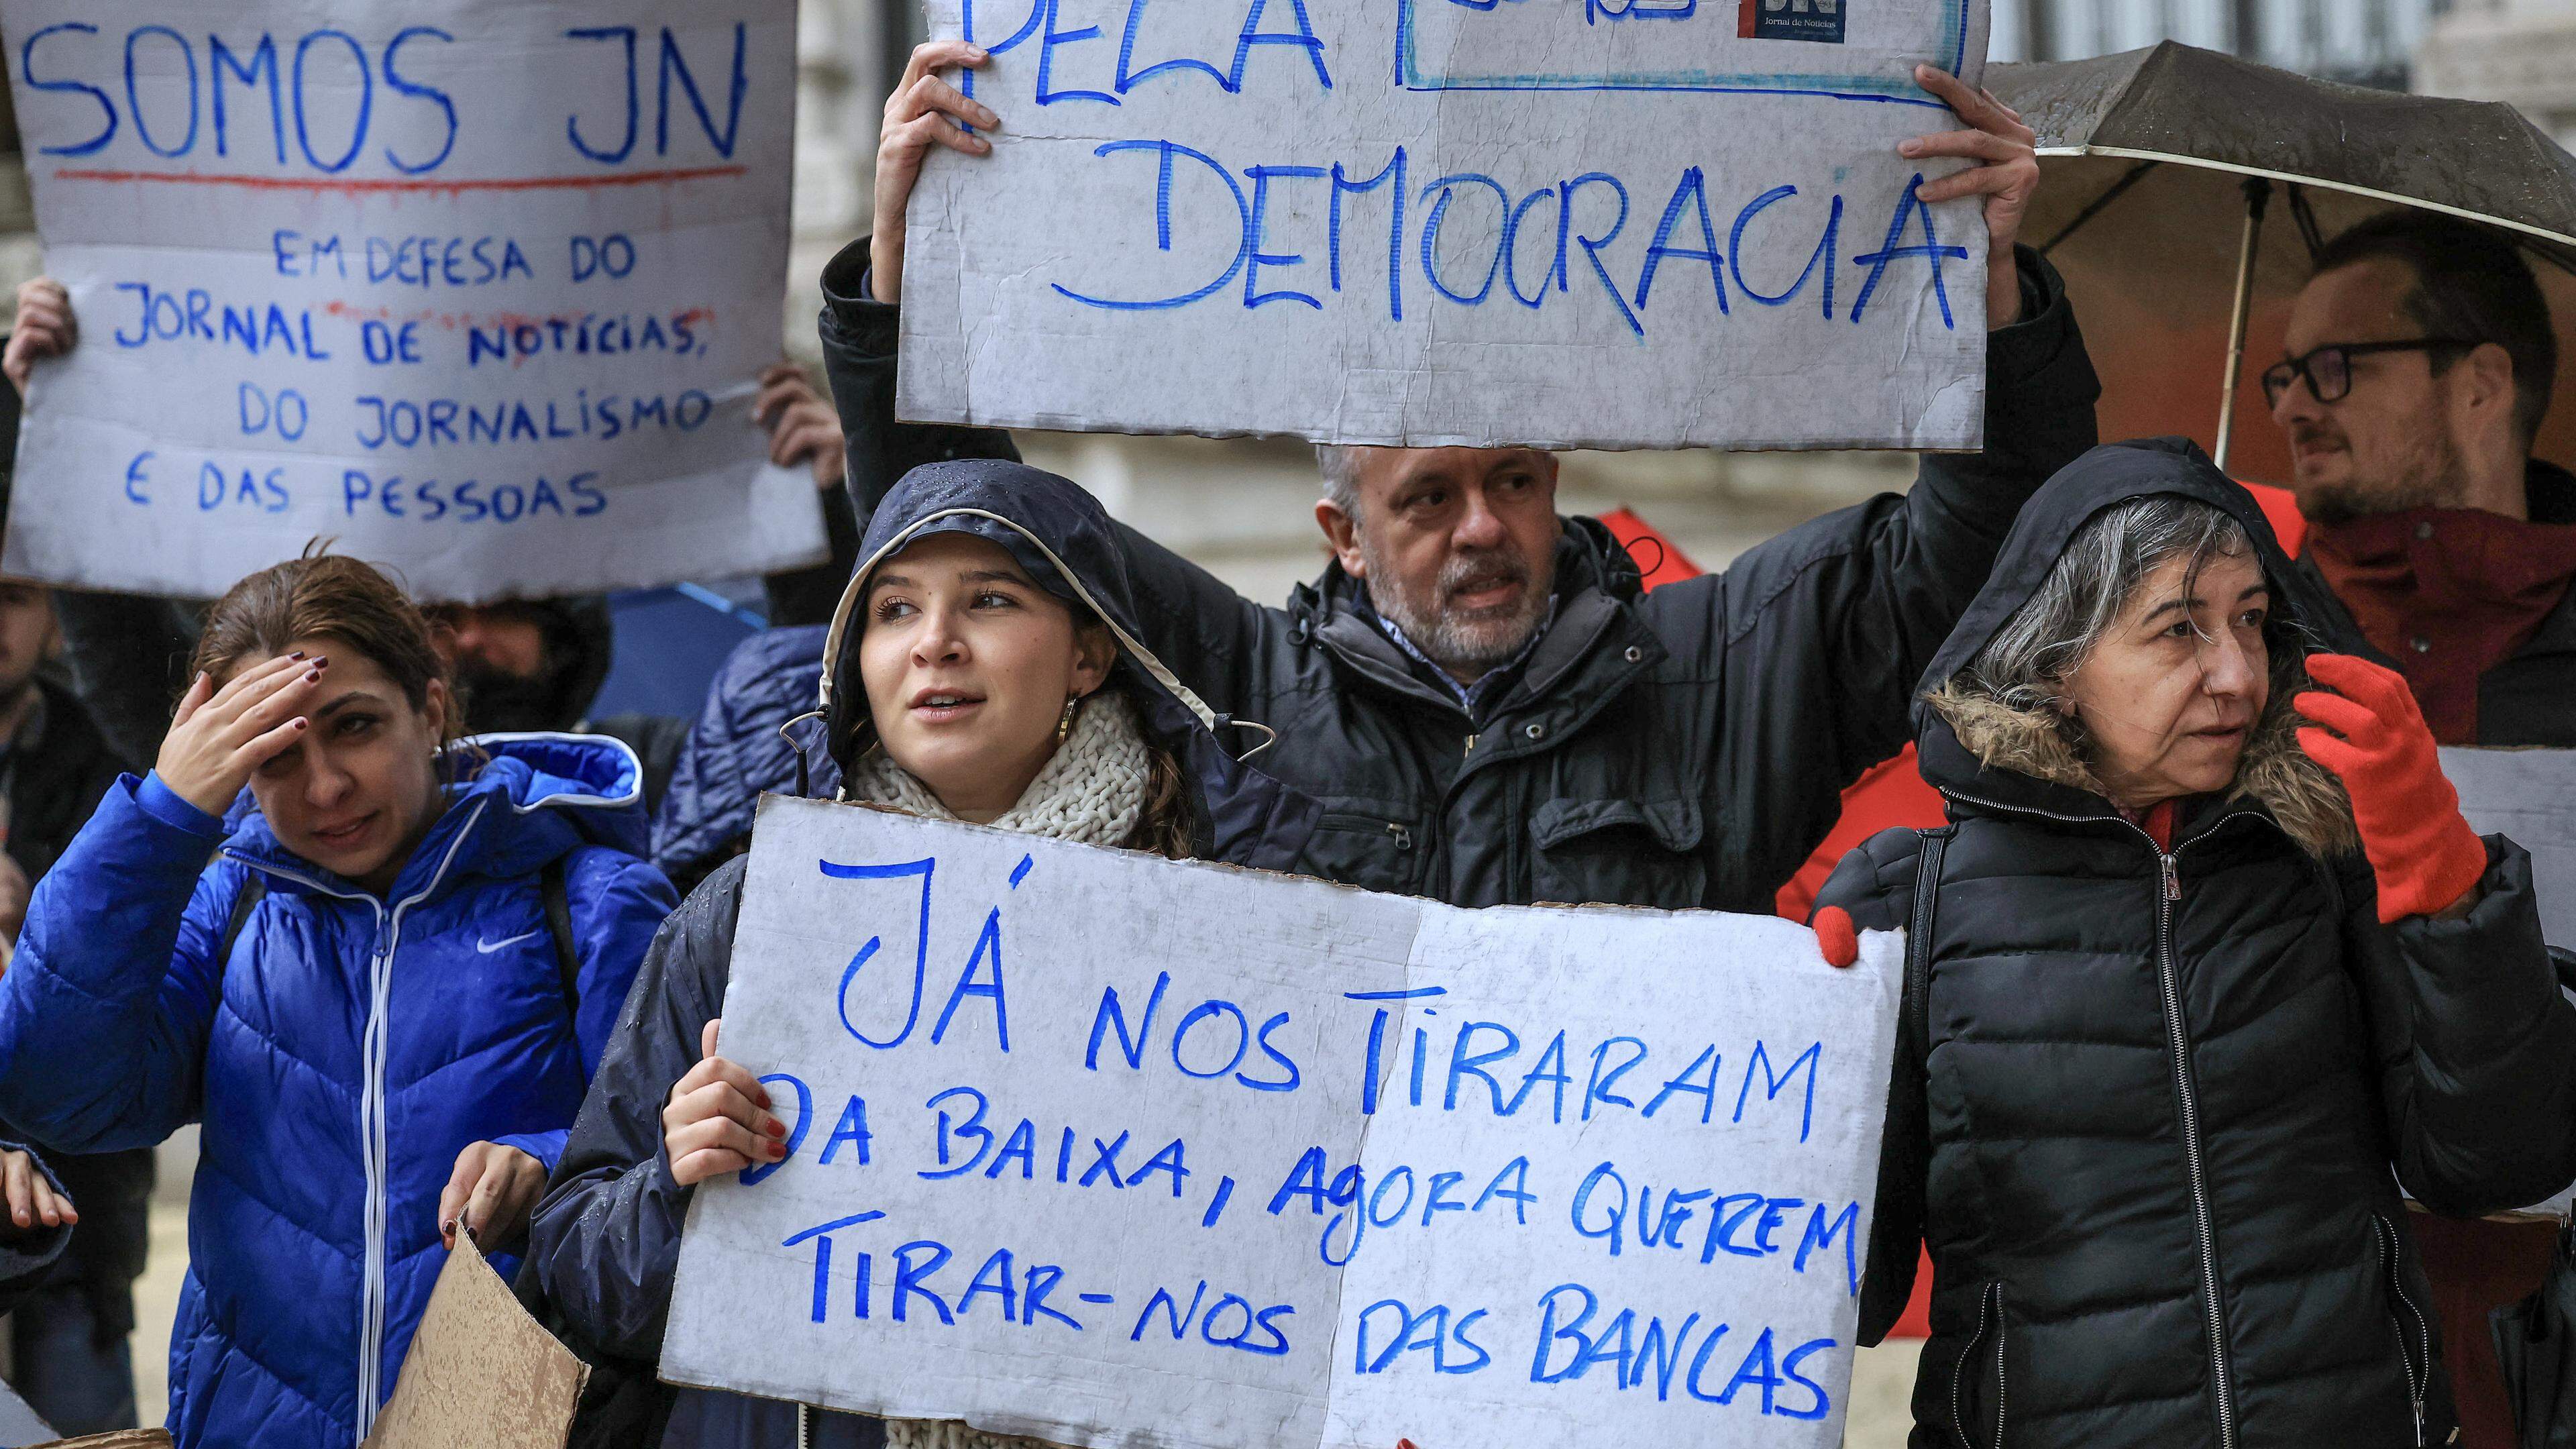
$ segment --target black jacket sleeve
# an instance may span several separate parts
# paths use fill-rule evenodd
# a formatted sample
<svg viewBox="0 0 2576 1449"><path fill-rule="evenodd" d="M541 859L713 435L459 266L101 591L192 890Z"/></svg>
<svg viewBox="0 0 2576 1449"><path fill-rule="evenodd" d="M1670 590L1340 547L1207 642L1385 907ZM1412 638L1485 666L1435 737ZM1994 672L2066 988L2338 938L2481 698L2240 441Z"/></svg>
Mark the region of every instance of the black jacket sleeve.
<svg viewBox="0 0 2576 1449"><path fill-rule="evenodd" d="M1890 1077L1856 1340L1867 1347L1881 1343L1908 1305L1918 1266L1925 1225L1930 1144L1924 1064L1915 1058L1908 1023L1901 1017ZM1836 905L1847 911L1857 930L1899 930L1910 924L1921 843L1915 831L1885 831L1846 854L1817 896L1817 909Z"/></svg>
<svg viewBox="0 0 2576 1449"><path fill-rule="evenodd" d="M2382 927L2368 868L2354 861L2344 869L2345 928L2368 1005L2396 1171L2408 1194L2439 1213L2468 1216L2534 1205L2576 1181L2576 1008L2563 996L2541 935L2529 854L2503 836L2490 836L2490 863L2477 904L2460 920L2413 917Z"/></svg>
<svg viewBox="0 0 2576 1449"><path fill-rule="evenodd" d="M957 458L1020 458L1004 430L902 422L895 411L900 330L898 306L876 300L866 291L867 238L845 247L824 270L820 337L828 377L847 441L850 499L862 534L877 503L907 471L922 464ZM1290 627L1284 614L1243 599L1219 578L1121 523L1144 643L1215 711L1262 717L1270 636Z"/></svg>
<svg viewBox="0 0 2576 1449"><path fill-rule="evenodd" d="M690 1190L674 1182L662 1146L661 1112L671 1088L698 1060L703 1026L720 1012L739 909L744 860L738 857L713 873L663 925L648 952L531 1226L528 1253L518 1284L522 1301L587 1359L615 1358L649 1365L659 1359Z"/></svg>
<svg viewBox="0 0 2576 1449"><path fill-rule="evenodd" d="M2023 249L2024 320L1991 334L1988 345L1985 447L1979 454L1926 454L1912 489L1826 515L1754 547L1722 574L1669 584L1642 603L1658 634L1722 692L1704 803L1710 819L1724 823L1710 845L1744 880L1779 883L1793 874L1839 815L1841 790L1868 768L1897 754L1911 737L1910 711L1921 676L1984 581L2020 508L2050 476L2096 443L2094 404L2100 390L2060 280L2046 261Z"/></svg>
<svg viewBox="0 0 2576 1449"><path fill-rule="evenodd" d="M75 1229L70 1223L47 1228L40 1223L23 1230L11 1228L6 1237L0 1237L0 1313L6 1313L47 1276L47 1272L65 1253ZM0 1141L0 1151L28 1151L35 1167L59 1194L71 1196L52 1166L34 1149L12 1141ZM77 1210L83 1204L75 1197L72 1204Z"/></svg>

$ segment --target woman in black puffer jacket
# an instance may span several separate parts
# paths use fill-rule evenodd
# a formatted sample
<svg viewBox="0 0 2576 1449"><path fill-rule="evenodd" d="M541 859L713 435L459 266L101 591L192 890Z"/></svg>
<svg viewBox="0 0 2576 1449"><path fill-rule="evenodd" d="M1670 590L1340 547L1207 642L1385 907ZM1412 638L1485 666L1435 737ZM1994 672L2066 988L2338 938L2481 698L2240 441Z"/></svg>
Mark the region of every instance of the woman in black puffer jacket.
<svg viewBox="0 0 2576 1449"><path fill-rule="evenodd" d="M1863 928L1914 928L1924 948L1910 977L1863 1303L1862 1342L1882 1337L1909 1294L1919 1234L1935 1263L1932 1324L1915 1391L1914 1445L2364 1446L2447 1443L2453 1430L2434 1329L2400 1191L2440 1213L2475 1214L2541 1200L2576 1174L2576 1013L2559 994L2539 932L2527 855L2506 839L2471 835L2401 679L2360 659L2300 653L2300 584L2250 499L2185 441L2099 447L2060 473L2022 513L1990 581L1932 666L1918 720L1923 772L1948 798L1953 825L1931 837L1889 831L1846 858L1819 899Z"/></svg>

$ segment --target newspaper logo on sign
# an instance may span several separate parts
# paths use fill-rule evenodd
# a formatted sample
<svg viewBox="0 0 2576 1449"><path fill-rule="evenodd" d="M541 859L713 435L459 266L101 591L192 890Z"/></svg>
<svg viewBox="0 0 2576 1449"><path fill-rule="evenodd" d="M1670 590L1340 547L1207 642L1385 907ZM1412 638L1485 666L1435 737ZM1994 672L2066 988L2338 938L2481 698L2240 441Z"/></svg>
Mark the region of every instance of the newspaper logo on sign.
<svg viewBox="0 0 2576 1449"><path fill-rule="evenodd" d="M1778 39L1840 44L1845 40L1843 0L1741 0L1739 38Z"/></svg>

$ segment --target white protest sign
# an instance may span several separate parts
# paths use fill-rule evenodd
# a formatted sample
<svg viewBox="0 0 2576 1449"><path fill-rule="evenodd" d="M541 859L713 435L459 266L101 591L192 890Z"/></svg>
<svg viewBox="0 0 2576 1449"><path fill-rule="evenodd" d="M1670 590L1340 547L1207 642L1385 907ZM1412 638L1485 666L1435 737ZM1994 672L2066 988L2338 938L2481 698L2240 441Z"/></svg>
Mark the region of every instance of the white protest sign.
<svg viewBox="0 0 2576 1449"><path fill-rule="evenodd" d="M2480 833L2504 833L2532 856L2535 893L2548 943L2576 952L2576 750L2453 748L2441 750L2442 768L2459 793L2462 811Z"/></svg>
<svg viewBox="0 0 2576 1449"><path fill-rule="evenodd" d="M80 338L66 362L39 367L26 414L1 570L61 584L208 595L328 534L343 552L396 565L425 598L545 595L767 569L821 557L821 520L810 479L765 464L765 438L749 418L757 370L779 357L794 86L794 0L634 0L577 7L480 0L334 8L297 0L101 4L98 0L0 0L9 71L49 271L70 287Z"/></svg>
<svg viewBox="0 0 2576 1449"><path fill-rule="evenodd" d="M988 158L933 151L908 215L899 413L911 419L1049 428L1289 434L1341 444L1975 448L1982 439L1985 233L1977 200L1918 206L1911 183L1959 164L1899 157L1901 139L1961 124L1911 79L1918 61L1977 76L1985 56L1987 0L959 0L929 0L934 33L971 39L994 57L960 81L1002 118Z"/></svg>
<svg viewBox="0 0 2576 1449"><path fill-rule="evenodd" d="M1667 1443L1838 1444L1902 968L1900 937L1869 935L1856 968L1830 969L1803 928L1768 918L1601 908L1476 910L836 805L763 800L724 1009L726 1055L761 1073L791 1130L786 1162L699 1189L685 1236L661 1372L669 1380L1093 1446L1148 1443L1201 1449L1598 1444L1606 1434Z"/></svg>

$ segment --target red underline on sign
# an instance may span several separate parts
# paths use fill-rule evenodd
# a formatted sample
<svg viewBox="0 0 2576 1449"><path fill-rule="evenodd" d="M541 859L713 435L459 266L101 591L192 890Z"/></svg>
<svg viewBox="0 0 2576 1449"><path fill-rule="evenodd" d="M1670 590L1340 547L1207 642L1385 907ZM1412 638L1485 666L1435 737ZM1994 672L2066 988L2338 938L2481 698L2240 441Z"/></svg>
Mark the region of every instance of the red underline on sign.
<svg viewBox="0 0 2576 1449"><path fill-rule="evenodd" d="M583 190L672 183L746 175L749 167L738 164L617 174L487 179L323 179L74 168L58 168L54 173L56 180L157 183L232 187L257 190L352 194L502 192L553 190Z"/></svg>

